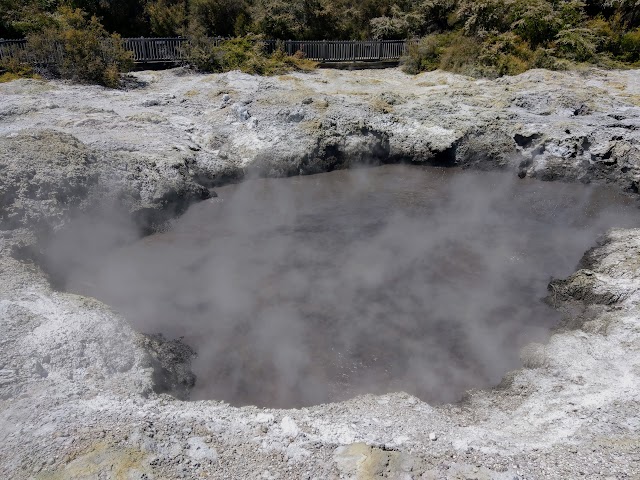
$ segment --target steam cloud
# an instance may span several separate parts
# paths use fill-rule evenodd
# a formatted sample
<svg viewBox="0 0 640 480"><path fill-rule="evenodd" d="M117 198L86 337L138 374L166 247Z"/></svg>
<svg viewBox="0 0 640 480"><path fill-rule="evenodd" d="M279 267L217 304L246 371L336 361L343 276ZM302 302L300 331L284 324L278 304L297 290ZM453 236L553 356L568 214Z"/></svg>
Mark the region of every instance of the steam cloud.
<svg viewBox="0 0 640 480"><path fill-rule="evenodd" d="M403 166L387 166L288 179L254 180L218 189L219 197L194 206L168 231L107 254L114 243L135 235L135 226L119 218L99 219L102 229L88 228L86 219L48 246L49 266L66 279L66 289L95 296L124 314L141 331L182 337L199 352L193 368L199 379L193 397L225 400L235 404L290 407L340 400L359 394L404 390L431 402L455 401L467 388L494 385L508 370L519 367L518 350L529 341L544 341L558 316L540 301L550 277L571 274L583 252L594 244L596 236L612 226L634 225L638 211L610 192L578 185L554 184L515 179L510 175Z"/></svg>

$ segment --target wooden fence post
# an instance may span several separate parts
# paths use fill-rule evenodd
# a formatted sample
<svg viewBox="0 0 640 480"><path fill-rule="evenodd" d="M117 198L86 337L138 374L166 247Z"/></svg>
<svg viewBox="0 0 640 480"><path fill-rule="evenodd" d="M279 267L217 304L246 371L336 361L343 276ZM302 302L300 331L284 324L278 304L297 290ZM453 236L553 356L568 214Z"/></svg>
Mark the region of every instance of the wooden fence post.
<svg viewBox="0 0 640 480"><path fill-rule="evenodd" d="M148 61L149 57L147 44L147 40L143 37L141 37L142 41L142 47L141 52L142 50L143 57L141 60L144 62Z"/></svg>

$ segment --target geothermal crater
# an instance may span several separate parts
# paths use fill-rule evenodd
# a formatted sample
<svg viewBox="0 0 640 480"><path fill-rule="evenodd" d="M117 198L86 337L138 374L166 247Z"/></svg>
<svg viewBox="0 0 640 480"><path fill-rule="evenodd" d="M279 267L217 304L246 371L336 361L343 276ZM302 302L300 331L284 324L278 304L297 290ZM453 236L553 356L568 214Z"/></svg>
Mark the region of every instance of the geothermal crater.
<svg viewBox="0 0 640 480"><path fill-rule="evenodd" d="M341 478L626 479L640 476L640 328L640 229L616 229L595 240L612 225L638 225L627 199L583 185L601 183L636 197L640 180L640 86L638 70L555 72L536 70L514 77L482 81L437 71L409 77L398 70L346 72L325 70L274 77L257 77L234 72L218 75L194 75L178 70L134 73L142 87L124 91L25 79L0 86L0 479L166 478L329 479ZM442 159L467 171L395 166L221 186L252 175L275 177L324 172L376 161L442 165ZM192 366L198 376L191 398L212 400L187 402L173 387L189 385L188 348L140 332L183 338L199 353ZM188 205L208 197L213 186L220 197L196 204L164 233L142 239L139 232L181 214ZM51 274L48 278L21 254L35 253ZM467 387L494 385L508 369L498 388L473 389L453 404ZM252 406L300 406L332 401L315 406L284 410ZM51 244L41 242L48 232L56 232ZM486 174L477 170L501 170L509 174Z"/></svg>
<svg viewBox="0 0 640 480"><path fill-rule="evenodd" d="M505 373L520 366L519 350L529 342L545 342L560 314L542 302L550 276L568 276L584 252L609 228L632 225L638 215L628 198L601 188L517 179L512 173L482 173L432 167L390 165L283 179L256 179L218 189L218 197L194 206L165 233L153 235L124 248L112 250L116 240L135 236L132 225L112 214L98 222L103 228L92 228L97 218L79 220L65 235L47 246L48 262L67 289L103 300L129 319L139 331L181 338L198 352L192 368L198 378L191 398L224 400L232 404L290 408L344 400L360 394L405 391L431 403L456 402L468 388L496 385Z"/></svg>

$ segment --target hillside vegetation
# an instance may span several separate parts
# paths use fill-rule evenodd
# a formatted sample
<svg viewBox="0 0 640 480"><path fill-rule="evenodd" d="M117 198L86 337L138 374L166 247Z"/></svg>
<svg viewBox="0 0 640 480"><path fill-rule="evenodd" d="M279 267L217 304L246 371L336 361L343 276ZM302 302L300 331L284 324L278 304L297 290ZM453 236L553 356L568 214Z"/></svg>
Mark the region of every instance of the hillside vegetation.
<svg viewBox="0 0 640 480"><path fill-rule="evenodd" d="M256 46L262 38L289 39L396 39L412 37L422 38L403 61L405 70L412 73L439 68L479 76L494 76L519 73L533 67L561 69L576 63L588 62L607 67L639 64L640 60L640 0L362 0L355 2L348 0L0 0L0 38L28 37L34 41L53 38L63 43L65 49L74 51L73 64L90 62L98 45L110 45L99 66L93 61L82 66L82 72L55 72L70 78L112 84L117 72L127 68L127 56L115 46L117 36L188 36L196 40L193 64L202 69L212 71L237 68L258 73L278 72L287 68L298 68L296 63L280 57L268 58ZM243 37L226 50L210 51L205 40L209 36ZM84 41L91 44L90 49L80 51Z"/></svg>

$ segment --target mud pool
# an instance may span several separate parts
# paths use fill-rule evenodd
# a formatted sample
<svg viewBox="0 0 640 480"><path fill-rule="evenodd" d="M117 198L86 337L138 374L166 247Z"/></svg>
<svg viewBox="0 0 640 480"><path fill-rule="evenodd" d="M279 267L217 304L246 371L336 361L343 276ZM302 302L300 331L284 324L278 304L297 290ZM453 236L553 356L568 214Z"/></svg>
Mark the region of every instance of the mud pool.
<svg viewBox="0 0 640 480"><path fill-rule="evenodd" d="M198 352L193 368L198 380L191 398L224 400L234 405L297 407L342 400L360 394L405 391L432 403L457 401L468 388L495 386L506 372L520 366L519 349L528 342L544 342L560 316L542 301L551 276L565 276L574 271L582 254L594 244L597 236L613 226L637 226L637 209L628 198L601 188L517 179L512 174L469 172L453 169L389 166L282 179L258 179L217 189L218 197L195 205L166 231L108 253L109 242L91 239L101 231L85 227L81 245L63 239L49 247L50 257L71 266L64 273L68 290L98 298L120 312L140 331L182 338ZM119 224L109 238L133 235L125 224ZM69 256L91 260L63 262ZM81 254L91 245L91 255Z"/></svg>

